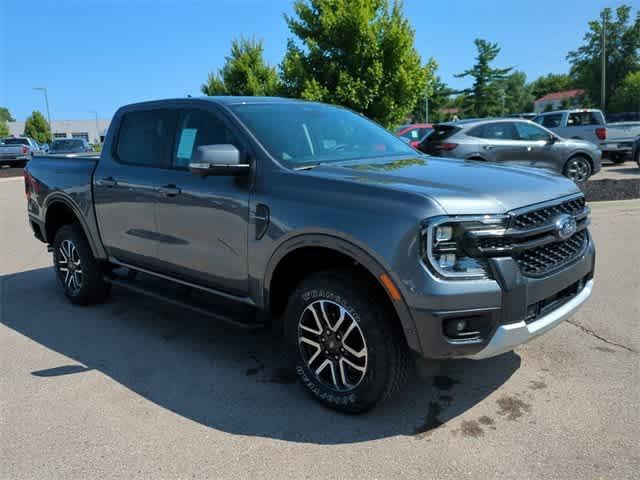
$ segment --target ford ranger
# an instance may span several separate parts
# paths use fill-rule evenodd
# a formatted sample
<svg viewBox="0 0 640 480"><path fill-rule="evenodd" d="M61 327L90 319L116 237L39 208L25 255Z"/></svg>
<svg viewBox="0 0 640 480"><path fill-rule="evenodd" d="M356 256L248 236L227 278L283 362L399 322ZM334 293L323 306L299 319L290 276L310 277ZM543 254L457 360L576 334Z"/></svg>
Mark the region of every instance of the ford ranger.
<svg viewBox="0 0 640 480"><path fill-rule="evenodd" d="M424 156L367 118L339 107L287 99L250 97L207 97L146 102L123 107L114 115L100 156L73 157L43 156L33 158L24 170L29 221L36 237L49 245L58 281L71 303L83 305L105 301L112 285L128 288L246 328L269 326L281 332L302 385L321 403L341 411L363 412L391 395L407 378L415 355L434 359L457 358L483 359L504 353L562 323L585 302L592 292L595 252L587 227L590 220L584 196L572 181L550 172L524 167L508 167Z"/></svg>

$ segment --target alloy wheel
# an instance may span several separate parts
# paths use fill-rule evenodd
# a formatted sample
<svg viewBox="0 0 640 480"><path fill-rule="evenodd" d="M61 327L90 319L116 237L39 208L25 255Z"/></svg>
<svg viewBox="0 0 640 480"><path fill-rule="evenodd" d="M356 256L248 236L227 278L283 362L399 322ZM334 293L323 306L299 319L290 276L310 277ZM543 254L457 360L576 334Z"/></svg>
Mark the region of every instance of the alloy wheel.
<svg viewBox="0 0 640 480"><path fill-rule="evenodd" d="M317 300L307 306L302 313L298 322L298 345L301 356L308 369L321 383L338 392L344 392L356 388L364 379L367 373L368 357L367 344L363 333L358 323L343 305L327 300Z"/></svg>
<svg viewBox="0 0 640 480"><path fill-rule="evenodd" d="M577 158L570 160L567 166L567 177L574 181L574 182L579 183L586 181L588 179L590 171L590 167L588 163L585 159L580 158Z"/></svg>
<svg viewBox="0 0 640 480"><path fill-rule="evenodd" d="M81 262L78 250L73 241L69 240L64 240L60 245L58 249L58 270L60 273L64 284L73 294L82 288L82 278L83 274Z"/></svg>

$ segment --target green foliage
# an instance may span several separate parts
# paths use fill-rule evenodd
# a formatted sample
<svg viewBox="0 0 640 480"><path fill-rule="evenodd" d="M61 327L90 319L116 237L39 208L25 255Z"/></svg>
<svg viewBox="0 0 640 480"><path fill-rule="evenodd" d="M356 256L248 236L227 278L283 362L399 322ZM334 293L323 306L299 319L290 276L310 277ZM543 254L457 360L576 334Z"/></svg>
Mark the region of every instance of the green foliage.
<svg viewBox="0 0 640 480"><path fill-rule="evenodd" d="M51 134L49 126L44 116L38 111L34 111L26 120L25 124L24 135L33 138L39 143L47 143L51 141Z"/></svg>
<svg viewBox="0 0 640 480"><path fill-rule="evenodd" d="M15 118L13 118L9 110L5 107L0 107L0 122L4 121L7 122L11 122L15 121Z"/></svg>
<svg viewBox="0 0 640 480"><path fill-rule="evenodd" d="M604 17L606 42L606 81L605 96L607 112L612 104L613 94L622 83L628 74L640 70L640 12L636 12L636 18L632 21L630 5L622 5L615 10L615 19L611 8L605 8L602 12L600 19L589 22L589 30L584 36L584 44L576 50L569 52L567 59L571 65L571 75L579 86L586 89L590 97L600 103L601 97L601 65L603 17Z"/></svg>
<svg viewBox="0 0 640 480"><path fill-rule="evenodd" d="M4 119L0 119L0 139L9 136L10 132L7 123Z"/></svg>
<svg viewBox="0 0 640 480"><path fill-rule="evenodd" d="M474 79L473 85L470 89L466 89L464 93L470 94L464 106L465 114L477 117L495 116L500 114L502 109L501 102L501 93L499 89L499 85L497 81L504 79L513 68L494 68L490 66L490 63L495 60L500 51L497 43L492 43L482 39L476 39L474 42L478 50L478 55L476 58L476 62L472 68L454 76L459 78L470 77Z"/></svg>
<svg viewBox="0 0 640 480"><path fill-rule="evenodd" d="M533 111L533 97L531 90L526 81L526 73L519 71L514 71L503 79L495 81L501 100L504 99L504 110L502 114L529 112Z"/></svg>
<svg viewBox="0 0 640 480"><path fill-rule="evenodd" d="M531 83L529 87L534 100L536 100L550 93L569 90L575 88L574 83L570 76L566 74L556 74L550 73L545 76L541 76Z"/></svg>
<svg viewBox="0 0 640 480"><path fill-rule="evenodd" d="M225 63L222 69L216 74L210 73L207 82L201 86L201 91L207 95L271 96L279 94L279 83L276 70L265 62L263 55L263 42L258 40L242 38L232 40L230 56L225 57Z"/></svg>
<svg viewBox="0 0 640 480"><path fill-rule="evenodd" d="M436 65L433 60L424 66L414 46L414 32L407 19L403 16L401 3L395 0L390 7L389 0L296 0L294 4L295 17L285 16L289 29L297 39L289 40L285 57L281 65L282 75L285 91L290 96L342 105L356 110L388 127L402 122L414 108L419 98L423 98L428 84L432 79Z"/></svg>
<svg viewBox="0 0 640 480"><path fill-rule="evenodd" d="M619 88L614 93L611 101L612 109L619 112L628 111L640 111L640 71L628 73L622 82Z"/></svg>
<svg viewBox="0 0 640 480"><path fill-rule="evenodd" d="M442 81L440 77L433 75L427 85L426 91L427 91L429 103L429 123L435 123L447 120L440 110L448 106L451 102L451 95L455 92ZM417 122L423 122L425 118L425 98L423 94L418 100L412 112L413 119Z"/></svg>

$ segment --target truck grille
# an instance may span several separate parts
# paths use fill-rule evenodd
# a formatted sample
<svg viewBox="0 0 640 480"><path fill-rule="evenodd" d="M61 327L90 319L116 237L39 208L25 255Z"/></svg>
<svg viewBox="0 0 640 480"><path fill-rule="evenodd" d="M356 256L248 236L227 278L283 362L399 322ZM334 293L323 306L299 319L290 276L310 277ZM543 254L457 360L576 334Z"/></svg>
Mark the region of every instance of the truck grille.
<svg viewBox="0 0 640 480"><path fill-rule="evenodd" d="M529 276L542 276L576 259L584 250L588 237L585 229L578 232L568 239L563 241L554 242L525 251L516 258L517 263L518 263L523 274Z"/></svg>
<svg viewBox="0 0 640 480"><path fill-rule="evenodd" d="M552 218L557 215L563 213L575 215L581 212L585 207L585 197L580 197L571 199L555 205L545 207L520 214L514 217L511 224L512 228L523 229L544 225Z"/></svg>

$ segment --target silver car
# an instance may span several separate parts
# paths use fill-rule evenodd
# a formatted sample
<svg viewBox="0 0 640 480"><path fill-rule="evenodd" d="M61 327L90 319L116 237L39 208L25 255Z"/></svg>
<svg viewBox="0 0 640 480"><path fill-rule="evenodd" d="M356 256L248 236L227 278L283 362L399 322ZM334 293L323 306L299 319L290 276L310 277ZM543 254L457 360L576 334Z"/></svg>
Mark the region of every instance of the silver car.
<svg viewBox="0 0 640 480"><path fill-rule="evenodd" d="M562 174L578 183L583 183L593 174L601 169L601 152L597 145L582 140L562 138L545 128L530 121L517 119L483 119L452 122L435 125L434 130L418 147L423 152L433 156L458 158L549 169Z"/></svg>

